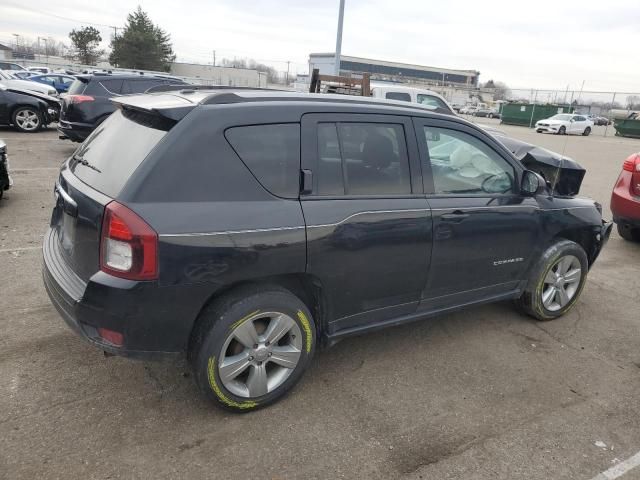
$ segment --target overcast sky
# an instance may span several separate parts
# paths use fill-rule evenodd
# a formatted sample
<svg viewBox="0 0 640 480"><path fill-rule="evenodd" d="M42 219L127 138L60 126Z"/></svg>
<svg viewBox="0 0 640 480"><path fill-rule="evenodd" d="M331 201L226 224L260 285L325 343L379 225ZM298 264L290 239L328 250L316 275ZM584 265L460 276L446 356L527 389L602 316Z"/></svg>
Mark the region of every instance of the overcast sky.
<svg viewBox="0 0 640 480"><path fill-rule="evenodd" d="M429 0L346 0L342 54L441 67L480 70L482 82L491 79L505 81L510 87L579 89L584 79L586 90L639 92L640 88L640 64L637 51L640 40L640 5L637 0L503 1L456 0L448 2ZM217 58L249 57L272 64L279 70L286 70L286 61L291 60L291 72L306 72L309 52L334 52L339 0L192 0L180 2L173 0L157 0L88 2L84 0L44 1L2 0L0 4L0 43L14 43L14 33L29 37L50 36L68 43L68 31L86 22L122 26L127 14L139 4L149 13L153 21L171 34L178 61L211 62L212 50L217 50ZM110 37L112 29L99 27L105 40Z"/></svg>

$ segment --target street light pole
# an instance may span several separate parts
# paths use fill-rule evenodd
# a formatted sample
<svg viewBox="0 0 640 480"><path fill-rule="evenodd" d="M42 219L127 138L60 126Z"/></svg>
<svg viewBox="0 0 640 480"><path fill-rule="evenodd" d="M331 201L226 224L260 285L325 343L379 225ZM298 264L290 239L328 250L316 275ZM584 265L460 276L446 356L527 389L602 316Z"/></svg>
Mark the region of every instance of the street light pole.
<svg viewBox="0 0 640 480"><path fill-rule="evenodd" d="M344 12L345 0L340 0L339 13L338 23L336 44L335 55L335 61L334 74L339 77L340 71L341 47L342 43L343 21L344 16Z"/></svg>

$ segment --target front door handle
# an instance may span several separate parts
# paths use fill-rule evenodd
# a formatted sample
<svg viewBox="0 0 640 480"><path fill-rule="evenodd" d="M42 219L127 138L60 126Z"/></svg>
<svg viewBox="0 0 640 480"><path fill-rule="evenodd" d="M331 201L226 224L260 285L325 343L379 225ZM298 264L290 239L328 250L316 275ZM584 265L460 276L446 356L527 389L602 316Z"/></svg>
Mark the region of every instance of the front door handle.
<svg viewBox="0 0 640 480"><path fill-rule="evenodd" d="M470 215L459 210L457 210L452 213L448 214L442 214L441 218L443 222L454 223L459 223L461 222L466 218Z"/></svg>

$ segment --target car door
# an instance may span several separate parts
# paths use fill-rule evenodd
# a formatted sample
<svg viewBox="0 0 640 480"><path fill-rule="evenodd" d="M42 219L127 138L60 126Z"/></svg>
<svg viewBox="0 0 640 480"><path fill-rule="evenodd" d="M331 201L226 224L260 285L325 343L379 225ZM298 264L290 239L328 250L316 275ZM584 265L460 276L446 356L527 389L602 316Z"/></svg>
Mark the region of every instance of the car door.
<svg viewBox="0 0 640 480"><path fill-rule="evenodd" d="M429 207L423 193L417 148L410 118L382 115L338 114L309 114L302 117L302 150L303 192L301 202L307 228L307 272L321 284L327 299L326 312L329 319L328 334L341 330L366 328L378 323L415 312L426 282L431 250L432 221Z"/></svg>
<svg viewBox="0 0 640 480"><path fill-rule="evenodd" d="M579 115L574 117L574 133L578 134L582 134L589 125L587 118L584 116Z"/></svg>
<svg viewBox="0 0 640 480"><path fill-rule="evenodd" d="M432 209L433 225L433 249L428 281L422 296L421 309L436 310L512 294L519 288L533 259L539 228L538 206L535 199L519 194L519 180L524 170L502 145L487 134L469 126L441 120L414 119L423 169L426 197Z"/></svg>

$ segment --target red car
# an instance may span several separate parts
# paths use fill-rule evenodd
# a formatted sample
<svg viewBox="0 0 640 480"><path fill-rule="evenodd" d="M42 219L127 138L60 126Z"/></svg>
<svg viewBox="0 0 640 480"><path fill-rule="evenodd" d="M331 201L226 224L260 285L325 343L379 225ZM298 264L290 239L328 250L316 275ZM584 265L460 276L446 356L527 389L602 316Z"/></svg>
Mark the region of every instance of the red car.
<svg viewBox="0 0 640 480"><path fill-rule="evenodd" d="M623 164L623 169L617 180L612 193L611 202L611 209L614 221L617 225L618 232L625 240L640 241L640 153L636 153L628 157Z"/></svg>

